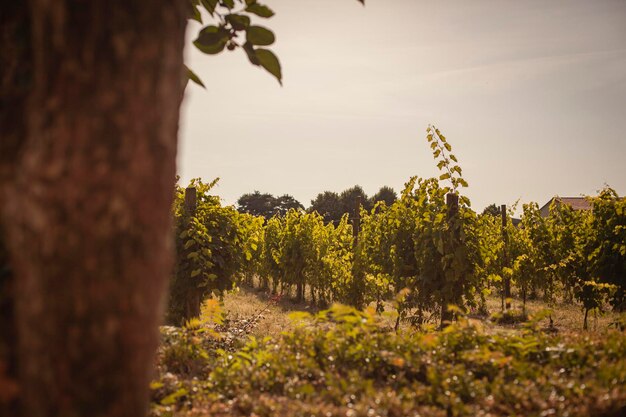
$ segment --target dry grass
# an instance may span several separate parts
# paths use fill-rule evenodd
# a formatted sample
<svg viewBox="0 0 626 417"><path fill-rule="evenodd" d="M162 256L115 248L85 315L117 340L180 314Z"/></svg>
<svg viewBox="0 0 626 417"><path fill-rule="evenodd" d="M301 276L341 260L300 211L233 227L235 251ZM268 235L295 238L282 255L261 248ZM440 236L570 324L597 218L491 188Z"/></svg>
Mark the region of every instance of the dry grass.
<svg viewBox="0 0 626 417"><path fill-rule="evenodd" d="M271 336L275 336L284 331L292 329L294 324L289 318L289 313L299 311L315 312L319 310L305 303L297 303L287 297L283 297L277 301L273 301L270 294L258 290L245 287L241 287L237 291L227 294L224 298L224 308L227 318L235 320L247 319L260 315L258 323L249 333L257 337Z"/></svg>
<svg viewBox="0 0 626 417"><path fill-rule="evenodd" d="M249 333L257 337L276 336L282 332L293 329L294 324L289 318L289 313L298 311L317 312L319 309L306 303L297 303L291 298L287 296L273 302L269 294L256 289L243 287L236 291L228 294L224 298L224 309L228 318L235 320L249 319L259 315L258 323ZM541 300L531 300L526 303L527 314L532 315L547 309L551 310L555 328L561 332L582 332L583 320L583 313L579 304L560 302L551 307ZM602 314L589 314L589 332L596 333L604 333L617 318L617 314L610 312ZM484 317L483 322L490 331L511 331L519 328L521 324L498 324ZM494 296L487 299L487 308L491 314L502 311L500 298ZM512 299L512 309L521 315L522 304L521 300ZM543 326L547 327L550 319L546 318L540 322ZM393 318L387 317L390 326L393 326ZM388 305L384 310L393 311L392 306Z"/></svg>
<svg viewBox="0 0 626 417"><path fill-rule="evenodd" d="M532 315L542 310L551 310L554 325L559 331L574 332L583 332L583 311L581 305L575 302L569 303L560 301L551 306L541 300L531 300L526 302L526 308L527 314ZM588 318L589 332L595 332L602 333L606 332L609 327L610 323L615 322L619 316L615 313L611 312L608 306L605 313L590 313ZM487 299L487 307L490 313L501 312L501 298L493 296ZM520 313L522 310L522 301L517 299L513 299L510 307ZM548 327L549 319L545 318L541 323Z"/></svg>

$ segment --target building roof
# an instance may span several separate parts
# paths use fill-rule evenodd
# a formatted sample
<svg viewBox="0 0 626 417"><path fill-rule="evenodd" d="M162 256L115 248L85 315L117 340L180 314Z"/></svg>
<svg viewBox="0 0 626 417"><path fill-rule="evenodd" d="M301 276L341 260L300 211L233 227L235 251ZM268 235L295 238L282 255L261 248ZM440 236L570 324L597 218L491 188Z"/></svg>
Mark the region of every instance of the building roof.
<svg viewBox="0 0 626 417"><path fill-rule="evenodd" d="M540 211L547 212L554 199L559 203L568 205L574 210L591 210L592 206L590 202L584 197L552 197L545 205L540 208Z"/></svg>

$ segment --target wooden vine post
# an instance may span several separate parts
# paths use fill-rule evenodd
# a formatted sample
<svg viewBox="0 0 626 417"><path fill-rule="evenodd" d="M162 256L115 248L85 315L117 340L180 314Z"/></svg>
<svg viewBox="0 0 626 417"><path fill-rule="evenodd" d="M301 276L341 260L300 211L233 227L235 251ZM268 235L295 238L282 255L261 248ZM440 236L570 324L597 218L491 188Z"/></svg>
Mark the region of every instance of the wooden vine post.
<svg viewBox="0 0 626 417"><path fill-rule="evenodd" d="M506 230L507 222L506 205L501 205L502 234L503 242L503 267L508 267L507 247L508 241L508 236ZM510 274L507 273L503 278L503 282L502 309L506 308L508 311L511 307L511 279Z"/></svg>
<svg viewBox="0 0 626 417"><path fill-rule="evenodd" d="M451 233L452 233L451 238L453 245L459 244L460 232L458 219L459 207L459 196L455 193L446 193L447 219ZM452 286L450 294L444 293L441 302L441 327L454 319L454 314L448 310L448 305L451 304L457 305L461 302L463 282L447 283Z"/></svg>
<svg viewBox="0 0 626 417"><path fill-rule="evenodd" d="M351 304L356 308L363 309L363 287L364 277L362 273L359 269L354 267L356 261L353 265L353 280L351 292ZM353 234L353 252L356 258L357 254L358 238L360 231L360 221L361 197L357 196L355 199L355 206L352 218Z"/></svg>
<svg viewBox="0 0 626 417"><path fill-rule="evenodd" d="M197 191L195 187L188 187L185 191L185 213L189 216L194 216L197 206Z"/></svg>
<svg viewBox="0 0 626 417"><path fill-rule="evenodd" d="M356 247L358 243L358 236L360 232L360 214L361 202L361 198L362 197L358 196L355 199L355 207L353 215L353 219L352 219L354 243L353 242L354 247Z"/></svg>
<svg viewBox="0 0 626 417"><path fill-rule="evenodd" d="M195 317L200 316L200 309L201 299L198 287L193 278L190 277L191 282L190 282L187 290L185 314L185 320ZM197 191L195 187L189 187L185 189L184 209L188 227L191 220L195 214L197 207ZM184 255L186 257L191 250L190 248Z"/></svg>

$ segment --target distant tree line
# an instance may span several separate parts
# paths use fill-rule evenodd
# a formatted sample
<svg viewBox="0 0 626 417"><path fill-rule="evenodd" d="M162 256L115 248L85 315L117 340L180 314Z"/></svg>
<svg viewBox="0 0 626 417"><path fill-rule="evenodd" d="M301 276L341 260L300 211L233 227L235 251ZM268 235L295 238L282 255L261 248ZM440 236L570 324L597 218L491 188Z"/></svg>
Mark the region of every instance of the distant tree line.
<svg viewBox="0 0 626 417"><path fill-rule="evenodd" d="M339 193L331 191L325 191L318 194L306 211L310 213L317 212L323 217L325 223L333 223L337 225L345 213L350 214L354 212L357 199L359 199L363 207L370 212L377 202L383 201L388 207L397 200L397 195L393 188L386 186L381 187L378 192L369 198L361 186L356 185ZM261 216L269 219L276 215L283 215L291 209L304 209L303 205L293 197L286 194L276 198L272 194L255 191L242 195L237 202L237 207L240 212Z"/></svg>
<svg viewBox="0 0 626 417"><path fill-rule="evenodd" d="M257 190L252 193L248 193L241 196L237 202L237 208L240 212L252 214L258 216L262 216L267 220L268 220L276 215L283 215L291 209L304 209L304 206L292 196L286 194L278 197L276 197L268 193L261 193Z"/></svg>

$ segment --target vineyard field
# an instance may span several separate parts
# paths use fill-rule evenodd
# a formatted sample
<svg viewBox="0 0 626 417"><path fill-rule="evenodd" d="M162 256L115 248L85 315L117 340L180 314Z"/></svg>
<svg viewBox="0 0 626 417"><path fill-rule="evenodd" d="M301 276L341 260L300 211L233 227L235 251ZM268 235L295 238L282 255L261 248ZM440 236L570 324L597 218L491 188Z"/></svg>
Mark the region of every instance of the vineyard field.
<svg viewBox="0 0 626 417"><path fill-rule="evenodd" d="M441 175L437 178L410 178L396 202L377 202L367 211L356 200L353 211L330 223L317 210L290 209L267 219L224 206L212 191L217 180L207 184L196 178L186 189L177 186L174 210L177 259L158 363L159 374L152 384L152 416L232 415L281 416L549 416L618 416L626 414L626 200L607 187L588 199L590 210L575 210L564 204L552 203L546 216L536 203L523 204L520 222L511 221L515 207L477 213L462 191L468 186L451 145L439 130L430 125L426 137Z"/></svg>

